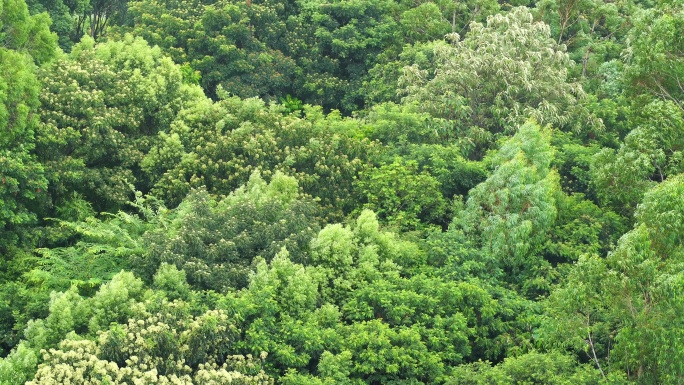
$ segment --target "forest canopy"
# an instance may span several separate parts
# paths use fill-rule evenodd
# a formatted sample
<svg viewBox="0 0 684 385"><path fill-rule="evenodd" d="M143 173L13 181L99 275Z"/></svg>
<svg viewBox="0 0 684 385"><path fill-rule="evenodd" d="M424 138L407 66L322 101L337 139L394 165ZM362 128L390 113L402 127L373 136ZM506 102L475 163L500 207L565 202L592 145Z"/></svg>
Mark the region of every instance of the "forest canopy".
<svg viewBox="0 0 684 385"><path fill-rule="evenodd" d="M684 60L684 4L677 0L420 0L0 0L0 385L101 384L407 384L645 384L684 383Z"/></svg>

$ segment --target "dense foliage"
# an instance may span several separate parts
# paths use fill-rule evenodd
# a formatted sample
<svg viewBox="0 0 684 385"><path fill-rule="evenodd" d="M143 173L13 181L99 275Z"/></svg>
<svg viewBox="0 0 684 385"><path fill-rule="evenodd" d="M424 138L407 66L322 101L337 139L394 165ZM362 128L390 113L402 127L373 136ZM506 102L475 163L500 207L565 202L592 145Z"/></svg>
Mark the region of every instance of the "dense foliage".
<svg viewBox="0 0 684 385"><path fill-rule="evenodd" d="M97 384L499 384L680 384L684 382L684 27L684 6L680 0L446 0L424 1L392 0L0 0L0 385Z"/></svg>

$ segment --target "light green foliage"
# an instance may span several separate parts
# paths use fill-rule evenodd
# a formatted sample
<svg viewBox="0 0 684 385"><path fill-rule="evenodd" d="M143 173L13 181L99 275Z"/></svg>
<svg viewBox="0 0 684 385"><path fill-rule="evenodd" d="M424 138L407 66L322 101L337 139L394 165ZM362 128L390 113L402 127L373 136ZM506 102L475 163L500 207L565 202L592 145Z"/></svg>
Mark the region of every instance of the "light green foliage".
<svg viewBox="0 0 684 385"><path fill-rule="evenodd" d="M539 272L531 273L545 265L540 254L547 232L554 223L557 214L555 195L559 190L557 173L549 168L555 151L549 144L548 133L543 131L534 123L528 122L519 128L515 136L506 141L491 159L494 170L488 179L471 190L463 212L456 219L465 231L478 239L484 253L495 256L499 262L510 274L509 279L519 282L532 277L541 278ZM548 283L538 282L531 284L542 289Z"/></svg>
<svg viewBox="0 0 684 385"><path fill-rule="evenodd" d="M32 247L39 234L34 227L39 221L47 203L46 194L48 183L42 166L31 152L35 146L34 134L39 118L39 100L40 84L36 76L37 65L49 62L55 55L56 37L49 32L49 18L44 14L30 16L24 0L2 0L0 4L0 280L1 293L0 306L1 319L0 336L3 355L18 342L18 330L11 329L15 319L28 317L25 313L18 311L25 298L18 298L17 288L21 286L11 282L25 272L27 262L32 256ZM47 299L43 297L37 300L43 302L43 308Z"/></svg>
<svg viewBox="0 0 684 385"><path fill-rule="evenodd" d="M596 256L584 255L569 269L562 285L557 286L547 301L546 318L541 329L541 340L545 343L554 347L569 348L582 353L583 358L588 353L593 360L593 364L606 365L605 361L600 359L608 356L608 352L613 343L610 338L610 332L613 320L608 314L611 306L610 299L606 297L604 289L608 280L612 278L609 273L605 260Z"/></svg>
<svg viewBox="0 0 684 385"><path fill-rule="evenodd" d="M33 253L16 260L13 265L22 278L3 288L2 297L9 302L3 310L10 313L3 318L3 327L20 332L31 318L42 318L47 316L50 291L64 291L75 285L82 295L93 295L101 284L129 265L132 256L144 254L146 250L142 237L145 232L164 225L164 208L151 197L145 198L136 192L136 201L130 205L140 213L138 215L120 212L115 215L110 214L98 219L93 217L87 204L77 197L73 205L86 207L75 208L76 213L63 213L67 216L75 216L71 222L61 221L50 229L50 235L58 245L72 245L36 248ZM12 338L11 333L4 338Z"/></svg>
<svg viewBox="0 0 684 385"><path fill-rule="evenodd" d="M631 86L630 90L633 95L645 94L666 101L674 103L680 110L684 109L684 39L681 32L684 27L684 6L679 2L659 1L657 7L639 12L634 19L633 27L629 34L627 53L626 79ZM649 97L641 100L649 101Z"/></svg>
<svg viewBox="0 0 684 385"><path fill-rule="evenodd" d="M318 367L320 377L324 378L325 383L334 383L361 384L363 380L353 380L350 376L352 365L352 355L350 351L345 350L336 355L326 351L322 355Z"/></svg>
<svg viewBox="0 0 684 385"><path fill-rule="evenodd" d="M162 263L153 278L153 284L154 288L163 291L170 300L181 299L188 299L190 292L190 288L187 282L185 272L182 270L178 270L175 265L170 265L166 263Z"/></svg>
<svg viewBox="0 0 684 385"><path fill-rule="evenodd" d="M416 335L428 350L415 369L429 376L438 376L444 364L460 363L465 357L472 353L479 357L497 357L506 347L508 337L503 337L514 325L499 321L507 311L497 303L487 291L474 282L451 282L427 275L408 273L413 269L424 265L420 252L410 243L397 241L392 234L379 231L377 220L372 212L364 211L359 217L355 228L345 228L336 225L326 227L312 243L312 262L323 269L324 274L328 277L328 287L323 290L324 298L341 304L342 315L348 320L356 322L367 322L381 320L392 327L391 331ZM387 363L388 367L370 362L369 370L380 375L394 363ZM358 352L362 344L350 350L356 354L372 354ZM384 361L382 353L378 352L377 360ZM437 356L431 354L436 351L442 352Z"/></svg>
<svg viewBox="0 0 684 385"><path fill-rule="evenodd" d="M347 227L340 224L327 225L310 243L310 257L312 262L322 268L323 272L330 280L330 286L324 292L326 299L339 303L355 288L363 284L363 281L375 279L379 271L390 272L402 267L406 268L419 267L424 261L425 255L412 242L399 240L395 233L380 231L377 217L371 210L364 210L359 215L353 227Z"/></svg>
<svg viewBox="0 0 684 385"><path fill-rule="evenodd" d="M313 263L342 272L350 268L354 262L353 256L354 248L353 232L341 224L327 225L311 243L311 259Z"/></svg>
<svg viewBox="0 0 684 385"><path fill-rule="evenodd" d="M213 2L195 1L130 1L128 5L128 13L129 19L134 25L129 32L143 38L151 44L161 47L175 62L185 64L187 68L192 69L184 45L188 43L193 34L195 25L199 23L206 3ZM113 27L114 31L118 33L118 27Z"/></svg>
<svg viewBox="0 0 684 385"><path fill-rule="evenodd" d="M316 232L318 210L314 203L300 193L296 180L277 172L273 175L270 182L266 183L258 172L254 172L246 185L236 190L223 199L218 200L201 190L191 193L171 215L167 223L148 232L144 237L146 252L131 256L133 270L149 280L163 263L171 264L184 271L192 288L209 289L223 292L244 287L256 256L270 260L283 247L287 247L298 261L302 259L301 253Z"/></svg>
<svg viewBox="0 0 684 385"><path fill-rule="evenodd" d="M34 132L38 118L39 95L40 85L35 76L36 67L34 63L45 63L55 56L56 37L49 32L49 18L45 14L30 16L26 4L23 0L3 0L0 4L0 191L0 236L2 240L0 247L4 254L12 242L11 231L35 220L35 213L44 200L47 183L41 166L31 154L34 144Z"/></svg>
<svg viewBox="0 0 684 385"><path fill-rule="evenodd" d="M638 125L625 137L624 142L617 151L607 148L595 155L591 168L591 181L601 202L614 207L616 211L628 215L632 213L646 191L657 183L665 180L668 176L675 175L684 171L682 147L684 143L684 112L671 102L654 101L644 108L634 122Z"/></svg>
<svg viewBox="0 0 684 385"><path fill-rule="evenodd" d="M364 133L368 138L379 141L386 145L405 146L414 143L438 143L440 139L439 133L439 129L443 123L440 119L433 118L427 113L421 111L418 105L408 104L402 105L389 102L379 104L368 110L367 115L364 120L365 126L363 127Z"/></svg>
<svg viewBox="0 0 684 385"><path fill-rule="evenodd" d="M233 306L246 321L245 341L240 345L253 351L266 350L270 352L268 361L283 374L289 369L283 380L286 384L313 381L304 374L314 366L323 381L366 381L386 383L423 377L428 382L439 377L446 362L459 362L468 352L468 320L458 311L471 312L470 306L483 307L493 304L476 304L474 293L465 294L466 285L462 286L464 299L457 304L449 301L454 291L437 280L405 280L399 276L399 266L388 260L411 250L409 245L394 238L392 234L379 232L377 218L369 211L364 211L353 228L336 225L327 226L311 244L311 266L305 267L291 262L286 251L281 251L270 264L261 261L244 297L235 299Z"/></svg>
<svg viewBox="0 0 684 385"><path fill-rule="evenodd" d="M58 204L75 190L93 204L96 210L116 210L129 200L132 184L143 190L148 187L137 169L144 154L148 151L159 131L167 131L171 122L183 107L196 103L204 98L199 87L185 84L180 67L162 55L160 48L151 48L142 39L125 36L123 40L95 45L92 39L86 38L74 48L69 56L65 56L41 71L40 76L44 83L41 97L42 107L41 124L37 133L37 155L46 168L52 199Z"/></svg>
<svg viewBox="0 0 684 385"><path fill-rule="evenodd" d="M556 352L546 353L532 352L521 356L508 358L502 363L493 367L483 361L457 367L445 384L456 385L497 385L530 384L567 385L576 384L597 384L602 383L600 373L585 365L580 366L571 358Z"/></svg>
<svg viewBox="0 0 684 385"><path fill-rule="evenodd" d="M586 124L600 125L587 117L580 101L584 95L581 85L567 81L569 59L563 48L551 39L548 25L534 21L530 11L525 8L516 8L507 14L488 17L486 25L473 23L463 40L457 35L451 35L452 44L435 46L434 63L428 70L416 65L405 68L401 81L406 93L406 101L419 103L434 116L446 119L452 122L448 136L450 140L462 142L461 147L473 156L481 155L484 148L488 147L500 133L513 133L517 126L530 117L534 117L540 124L579 130Z"/></svg>
<svg viewBox="0 0 684 385"><path fill-rule="evenodd" d="M400 89L398 80L402 74L404 67L411 65L422 70L430 71L433 67L433 62L435 55L435 49L446 44L442 39L425 42L418 42L414 44L404 46L400 54L391 53L383 54L379 57L378 63L369 69L367 78L363 82L363 93L365 102L370 106L372 112L377 107L381 112L383 108L382 103L389 102L400 103L401 99L399 92ZM408 108L415 107L415 105L408 104ZM412 127L412 131L419 127Z"/></svg>
<svg viewBox="0 0 684 385"><path fill-rule="evenodd" d="M369 170L361 178L358 184L358 190L366 203L364 207L377 213L381 220L391 226L395 226L401 230L413 230L420 229L429 224L443 225L446 220L447 202L442 195L440 182L426 171L419 173L417 161L404 161L400 158L396 158L393 163L384 165L379 168Z"/></svg>
<svg viewBox="0 0 684 385"><path fill-rule="evenodd" d="M414 378L421 378L428 383L433 381L442 373L442 364L437 356L428 350L421 338L417 328L391 328L380 320L374 320L366 322L355 323L347 329L346 342L353 353L352 357L357 363L354 368L355 373L371 383L396 383Z"/></svg>
<svg viewBox="0 0 684 385"><path fill-rule="evenodd" d="M451 31L451 27L448 21L443 17L442 12L438 5L432 2L425 2L414 8L404 11L401 16L401 24L405 31L406 36L409 43L416 41L436 40L441 38Z"/></svg>
<svg viewBox="0 0 684 385"><path fill-rule="evenodd" d="M620 57L626 35L628 31L628 19L633 11L632 1L609 2L590 0L543 0L537 2L535 11L540 18L551 27L552 35L558 43L566 45L570 56L576 64L573 77L581 77L585 84L593 88L599 81L600 67L606 62Z"/></svg>
<svg viewBox="0 0 684 385"><path fill-rule="evenodd" d="M26 332L28 343L12 354L0 367L10 370L22 370L28 374L35 372L36 359L31 360L30 353L42 349L42 358L34 382L50 384L70 379L76 383L90 383L104 380L110 376L109 381L124 383L132 381L150 381L153 377L161 381L171 381L175 378L189 384L240 378L247 383L269 383L258 362L253 359L229 355L230 347L239 333L224 312L219 310L204 311L193 317L189 304L178 301L170 303L163 297L152 296L144 291L142 282L130 273L122 271L90 298L81 298L75 287L64 293L53 293L50 308L50 314L46 319L30 322ZM77 334L91 338L97 336L97 342L80 341ZM174 272L160 271L157 280L159 284L164 274L168 277ZM26 352L27 345L34 349Z"/></svg>
<svg viewBox="0 0 684 385"><path fill-rule="evenodd" d="M255 273L251 278L248 290L241 296L232 300L230 306L244 321L244 339L237 346L257 353L261 350L269 352L268 364L283 375L290 368L289 381L303 381L293 371L305 372L317 367L328 377L340 376L334 372L344 368L333 369L330 355L325 361L321 356L325 351L334 352L344 348L340 309L329 299L345 297L354 281L360 283L359 278L365 274L375 274L368 269L375 270L378 263L377 256L357 256L359 242L372 242L373 238L386 251L394 246L388 236L377 233L377 219L366 214L354 231L340 226L332 226L322 230L320 235L312 242L312 266L303 266L290 261L288 252L284 249L268 264L264 261L259 262ZM362 264L363 270L357 268L357 263ZM346 365L344 358L339 365ZM387 268L397 265L388 264ZM356 262L360 258L367 259ZM354 370L350 366L346 370Z"/></svg>
<svg viewBox="0 0 684 385"><path fill-rule="evenodd" d="M296 199L301 197L297 181L294 177L290 177L278 172L276 172L268 183L262 179L259 172L255 171L251 176L247 184L237 189L226 198L227 204L238 204L247 202L251 202L256 208L262 208L266 205L274 201L286 207L293 203Z"/></svg>
<svg viewBox="0 0 684 385"><path fill-rule="evenodd" d="M30 320L26 326L24 333L26 340L20 343L19 348L11 353L9 360L5 362L10 364L9 370L21 371L25 377L31 378L35 372L38 360L31 359L31 355L36 355L40 349L55 348L63 339L79 335L87 335L89 331L91 336L103 328L108 327L110 321L125 319L133 314L135 301L129 297L134 295L140 300L141 282L134 279L131 274L122 272L114 277L110 283L101 287L93 298L83 299L79 294L77 287L73 286L65 292L54 292L50 293L49 313L46 319ZM14 361L18 357L27 357L21 361Z"/></svg>
<svg viewBox="0 0 684 385"><path fill-rule="evenodd" d="M192 317L185 312L184 303L173 303L165 304L160 312L143 314L140 318L128 320L127 324L114 326L109 330L100 334L98 339L101 351L100 356L121 366L136 366L154 368L161 374L181 376L199 368L203 364L211 364L225 361L229 345L235 337L237 330L230 322L227 315L221 311L208 311L196 317Z"/></svg>
<svg viewBox="0 0 684 385"><path fill-rule="evenodd" d="M251 278L248 290L230 306L244 321L244 339L237 344L238 348L258 354L261 350L269 352L267 363L274 371L282 373L289 368L298 369L313 367L320 354L328 347L339 345L340 337L334 329L339 321L339 313L336 307L331 305L322 305L319 291L322 281L322 276L315 268L301 266L290 261L287 251L283 249L268 265L262 260L257 265L255 274Z"/></svg>
<svg viewBox="0 0 684 385"><path fill-rule="evenodd" d="M38 358L34 350L30 349L26 343L21 343L6 357L0 359L0 384L5 385L23 384L31 379L37 365Z"/></svg>
<svg viewBox="0 0 684 385"><path fill-rule="evenodd" d="M104 279L109 279L121 270L128 268L130 259L137 255L145 254L145 247L141 238L145 231L153 229L160 222L161 218L140 216L122 212L100 219L88 217L79 222L60 222L60 229L66 234L72 234L73 239L78 239L73 246L63 247L43 248L38 250L42 258L36 269L48 273L44 275L35 270L36 279L43 280L42 284L55 289L63 289L74 283L99 282Z"/></svg>
<svg viewBox="0 0 684 385"><path fill-rule="evenodd" d="M347 319L357 322L381 320L394 329L417 334L427 349L424 365L437 365L436 372L441 373L444 365L455 365L474 357L483 357L494 358L500 355L508 343L503 335L511 330L511 325L506 322L500 322L506 310L484 289L475 282L448 282L436 277L417 275L410 278L402 278L395 272L386 272L373 278L355 290L342 309Z"/></svg>
<svg viewBox="0 0 684 385"><path fill-rule="evenodd" d="M684 289L683 46L682 0L131 0L0 0L0 384L258 384L315 385L524 384L666 385L684 383Z"/></svg>
<svg viewBox="0 0 684 385"><path fill-rule="evenodd" d="M640 225L621 238L615 251L605 261L594 256L581 259L564 285L553 293L549 307L550 319L546 326L551 332L551 340L587 353L596 367L606 371L611 370L646 384L667 383L682 375L678 329L682 308L672 300L681 294L681 288L675 282L681 279L681 262L673 260L664 265L661 258L652 248L646 226ZM666 344L659 341L672 341Z"/></svg>
<svg viewBox="0 0 684 385"><path fill-rule="evenodd" d="M36 63L41 64L50 61L56 54L56 48L57 36L49 32L49 27L51 22L47 14L30 15L25 1L21 0L3 0L0 7L0 35L2 38L0 49L4 54L8 50L19 52L23 54L28 54ZM30 66L27 70L33 69Z"/></svg>
<svg viewBox="0 0 684 385"><path fill-rule="evenodd" d="M88 301L92 313L88 323L88 327L91 333L106 329L112 323L122 323L126 321L135 314L135 303L141 301L144 289L142 281L131 273L123 271L113 277L111 281L101 286L93 298Z"/></svg>
<svg viewBox="0 0 684 385"><path fill-rule="evenodd" d="M75 288L69 290L61 293L53 291L50 295L49 316L43 320L33 320L29 321L24 333L29 344L32 348L37 350L41 348L54 347L71 332L77 329L82 330L84 325L87 320L87 315L84 310L82 300Z"/></svg>
<svg viewBox="0 0 684 385"><path fill-rule="evenodd" d="M613 254L609 255L609 263L617 275L618 280L608 282L613 304L610 309L614 318L619 326L615 338L615 346L612 350L616 364L630 377L636 377L641 383L670 383L675 382L684 375L684 368L682 364L681 321L684 310L676 298L682 295L682 288L679 283L682 279L682 261L677 257L662 261L668 254L659 254L656 240L649 237L650 229L643 225L624 236Z"/></svg>
<svg viewBox="0 0 684 385"><path fill-rule="evenodd" d="M663 257L678 257L684 243L684 212L683 208L684 190L684 175L680 174L669 179L653 189L646 192L642 202L638 205L635 215L637 222L645 225L649 232L653 248Z"/></svg>

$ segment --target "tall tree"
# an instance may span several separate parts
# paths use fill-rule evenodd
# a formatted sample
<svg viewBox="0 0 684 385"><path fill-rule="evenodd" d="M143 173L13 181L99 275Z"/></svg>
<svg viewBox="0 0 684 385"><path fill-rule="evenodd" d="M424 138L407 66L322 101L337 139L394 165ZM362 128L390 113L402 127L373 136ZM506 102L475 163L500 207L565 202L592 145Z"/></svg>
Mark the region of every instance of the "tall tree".
<svg viewBox="0 0 684 385"><path fill-rule="evenodd" d="M51 30L58 35L60 47L68 51L86 35L96 40L106 35L110 26L123 24L127 17L128 0L28 0L29 11L33 14L47 12L53 21Z"/></svg>
<svg viewBox="0 0 684 385"><path fill-rule="evenodd" d="M582 106L581 99L585 96L580 84L568 81L568 68L571 62L563 47L552 40L548 25L533 21L533 16L527 8L516 8L507 14L490 16L485 24L471 23L469 32L462 38L456 34L450 36L451 44L439 44L434 51L434 64L426 69L416 65L405 68L401 81L406 95L405 101L418 102L434 116L447 119L450 123L450 129L446 136L446 140L462 142L462 147L474 157L482 156L500 134L514 133L517 126L532 116L542 125L550 124L560 128L581 130L601 127L600 122L592 117Z"/></svg>
<svg viewBox="0 0 684 385"><path fill-rule="evenodd" d="M30 16L26 3L22 0L3 0L0 4L0 192L0 250L6 251L13 242L8 237L14 238L17 234L16 229L35 220L35 210L44 200L47 184L42 167L31 153L35 145L34 133L38 122L40 84L35 74L37 68L36 64L46 63L53 58L56 52L56 36L49 32L50 18L45 14Z"/></svg>
<svg viewBox="0 0 684 385"><path fill-rule="evenodd" d="M499 262L499 266L508 273L508 279L532 291L548 289L543 270L548 268L540 253L548 231L554 223L557 214L555 195L560 190L557 172L549 168L555 151L550 145L548 133L542 131L535 123L529 122L520 127L515 135L506 141L492 159L494 170L488 179L471 190L463 211L454 221L479 242L484 253L494 256Z"/></svg>
<svg viewBox="0 0 684 385"><path fill-rule="evenodd" d="M684 237L683 219L684 179L681 174L670 178L645 193L643 200L636 213L636 223L633 229L620 239L615 249L604 259L594 255L585 255L571 270L565 283L555 290L548 303L549 317L545 329L550 332L548 341L563 347L584 351L593 364L607 376L614 372L642 384L679 383L684 377L684 367L682 363L682 321L684 317L684 308L678 299L684 292L682 268L684 263L682 246Z"/></svg>
<svg viewBox="0 0 684 385"><path fill-rule="evenodd" d="M655 100L633 115L631 123L637 125L625 138L619 149L605 148L594 156L590 169L591 183L601 203L612 206L614 210L629 217L648 189L672 176L684 172L684 165L681 160L683 156L682 149L684 145L684 112L672 101Z"/></svg>
<svg viewBox="0 0 684 385"><path fill-rule="evenodd" d="M128 35L120 41L97 44L90 37L77 44L70 54L41 70L40 75L44 82L41 95L42 111L37 141L36 153L46 168L51 185L51 194L54 204L60 205L70 200L75 191L91 202L96 211L115 211L132 197L131 185L142 190L148 189L140 171L140 162L159 132L168 131L170 124L181 109L205 98L199 86L186 83L180 67L176 65L157 48L150 47L144 40Z"/></svg>
<svg viewBox="0 0 684 385"><path fill-rule="evenodd" d="M684 38L681 32L684 28L684 5L677 1L660 0L655 8L642 11L635 17L634 26L630 32L628 42L626 75L633 95L639 95L644 94L674 103L679 109L684 110Z"/></svg>

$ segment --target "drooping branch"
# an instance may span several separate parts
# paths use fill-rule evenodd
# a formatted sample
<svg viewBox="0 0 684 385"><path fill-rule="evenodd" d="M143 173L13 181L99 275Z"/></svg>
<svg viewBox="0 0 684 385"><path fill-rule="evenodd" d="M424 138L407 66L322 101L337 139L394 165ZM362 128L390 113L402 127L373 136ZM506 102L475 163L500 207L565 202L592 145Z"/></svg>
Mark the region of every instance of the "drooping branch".
<svg viewBox="0 0 684 385"><path fill-rule="evenodd" d="M606 376L601 366L596 353L593 340L592 338L591 329L588 329L588 342L590 346L592 354L592 358L594 361L604 380L606 379ZM589 314L588 316L587 314L587 318L589 318ZM587 321L589 325L589 319Z"/></svg>

